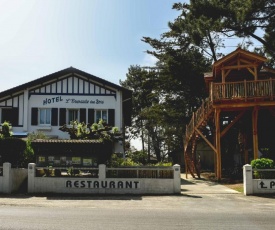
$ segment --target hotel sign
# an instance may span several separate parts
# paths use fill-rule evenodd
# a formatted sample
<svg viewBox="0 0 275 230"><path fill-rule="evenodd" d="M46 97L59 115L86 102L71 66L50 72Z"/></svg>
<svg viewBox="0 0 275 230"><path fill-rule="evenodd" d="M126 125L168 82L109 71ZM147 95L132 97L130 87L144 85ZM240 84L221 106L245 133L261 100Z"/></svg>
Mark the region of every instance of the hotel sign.
<svg viewBox="0 0 275 230"><path fill-rule="evenodd" d="M43 99L43 105L54 104L54 103L63 102L73 104L104 104L104 100L95 99L93 100L85 99L81 99L71 98L65 99L61 96L54 96L56 97L52 97Z"/></svg>

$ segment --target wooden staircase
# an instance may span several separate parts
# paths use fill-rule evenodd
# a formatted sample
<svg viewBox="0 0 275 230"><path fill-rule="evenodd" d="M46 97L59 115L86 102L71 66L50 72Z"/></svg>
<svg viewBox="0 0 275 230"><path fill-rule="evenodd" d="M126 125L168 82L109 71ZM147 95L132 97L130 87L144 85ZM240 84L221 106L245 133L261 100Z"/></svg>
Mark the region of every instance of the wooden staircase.
<svg viewBox="0 0 275 230"><path fill-rule="evenodd" d="M212 106L212 103L208 100L210 99L205 99L207 100L203 101L201 107L195 112L193 114L192 118L190 122L186 127L186 132L184 144L184 153L185 163L186 177L189 172L195 179L195 173L199 179L200 177L200 159L197 159L196 155L196 151L197 141L201 136L206 127L213 116L214 110Z"/></svg>

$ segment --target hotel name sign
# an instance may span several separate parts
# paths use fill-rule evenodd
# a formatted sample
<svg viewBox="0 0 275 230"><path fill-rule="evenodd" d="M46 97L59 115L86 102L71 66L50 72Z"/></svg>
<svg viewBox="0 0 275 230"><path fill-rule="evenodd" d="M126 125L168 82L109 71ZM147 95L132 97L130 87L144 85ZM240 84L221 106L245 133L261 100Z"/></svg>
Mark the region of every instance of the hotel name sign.
<svg viewBox="0 0 275 230"><path fill-rule="evenodd" d="M68 98L64 98L61 96L57 96L53 97L48 97L44 99L43 100L43 105L47 105L61 102L65 103L76 104L104 104L104 100L94 99L91 100L87 99L82 99Z"/></svg>

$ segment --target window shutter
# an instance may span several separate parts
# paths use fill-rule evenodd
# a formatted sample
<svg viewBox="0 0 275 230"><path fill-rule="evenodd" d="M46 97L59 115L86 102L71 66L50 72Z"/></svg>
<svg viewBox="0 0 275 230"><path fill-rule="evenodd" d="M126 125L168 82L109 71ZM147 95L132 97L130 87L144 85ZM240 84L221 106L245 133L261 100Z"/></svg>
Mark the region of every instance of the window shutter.
<svg viewBox="0 0 275 230"><path fill-rule="evenodd" d="M86 110L87 109L83 108L81 109L80 110L80 122L82 122L86 123Z"/></svg>
<svg viewBox="0 0 275 230"><path fill-rule="evenodd" d="M91 126L95 121L94 118L94 109L88 109L88 122Z"/></svg>
<svg viewBox="0 0 275 230"><path fill-rule="evenodd" d="M113 109L108 109L108 124L111 126L115 126L115 110Z"/></svg>
<svg viewBox="0 0 275 230"><path fill-rule="evenodd" d="M32 108L31 111L31 125L38 125L38 108Z"/></svg>
<svg viewBox="0 0 275 230"><path fill-rule="evenodd" d="M57 126L58 124L58 108L52 108L51 111L51 125L53 126Z"/></svg>
<svg viewBox="0 0 275 230"><path fill-rule="evenodd" d="M65 124L66 124L66 108L60 108L59 111L59 125L62 126Z"/></svg>

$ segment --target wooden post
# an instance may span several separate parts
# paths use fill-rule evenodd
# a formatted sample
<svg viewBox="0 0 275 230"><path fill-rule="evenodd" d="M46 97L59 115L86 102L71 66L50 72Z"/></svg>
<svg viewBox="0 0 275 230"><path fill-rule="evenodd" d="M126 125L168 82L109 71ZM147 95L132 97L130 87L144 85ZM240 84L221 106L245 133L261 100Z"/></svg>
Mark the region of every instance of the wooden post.
<svg viewBox="0 0 275 230"><path fill-rule="evenodd" d="M245 103L247 100L247 87L246 78L244 81L244 91Z"/></svg>
<svg viewBox="0 0 275 230"><path fill-rule="evenodd" d="M210 85L210 101L213 102L213 82L211 82Z"/></svg>
<svg viewBox="0 0 275 230"><path fill-rule="evenodd" d="M253 145L254 159L257 159L258 157L258 134L257 130L258 122L258 112L259 108L256 106L255 106L252 113L252 121L253 137Z"/></svg>
<svg viewBox="0 0 275 230"><path fill-rule="evenodd" d="M271 102L273 99L273 92L272 87L273 89L272 84L272 78L270 78L269 80L269 84L270 98Z"/></svg>
<svg viewBox="0 0 275 230"><path fill-rule="evenodd" d="M217 172L217 179L220 180L221 178L221 146L220 141L221 141L220 124L220 109L216 109L215 114L215 128L216 126L215 135L216 139L215 139L217 154L216 152L217 158L216 164Z"/></svg>

